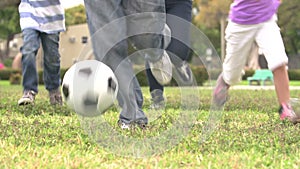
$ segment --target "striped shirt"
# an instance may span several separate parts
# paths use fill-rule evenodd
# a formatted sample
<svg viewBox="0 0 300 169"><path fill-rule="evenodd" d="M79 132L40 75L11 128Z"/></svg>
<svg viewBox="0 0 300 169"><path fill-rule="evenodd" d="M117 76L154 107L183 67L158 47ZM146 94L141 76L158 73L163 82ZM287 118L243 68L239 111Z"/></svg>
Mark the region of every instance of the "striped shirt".
<svg viewBox="0 0 300 169"><path fill-rule="evenodd" d="M42 32L49 33L55 33L63 31L65 31L65 20L64 9L60 2L60 0L21 0L21 3L19 4L20 24L22 30L29 28L37 30Z"/></svg>

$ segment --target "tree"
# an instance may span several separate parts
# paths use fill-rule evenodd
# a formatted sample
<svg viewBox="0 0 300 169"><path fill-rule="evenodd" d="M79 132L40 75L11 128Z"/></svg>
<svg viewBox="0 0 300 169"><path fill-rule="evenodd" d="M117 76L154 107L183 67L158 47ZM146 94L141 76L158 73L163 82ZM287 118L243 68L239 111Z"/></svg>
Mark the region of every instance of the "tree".
<svg viewBox="0 0 300 169"><path fill-rule="evenodd" d="M11 6L17 6L20 2L20 0L1 0L0 3L0 9L1 9Z"/></svg>
<svg viewBox="0 0 300 169"><path fill-rule="evenodd" d="M221 55L222 60L225 56L225 47L224 32L226 21L228 15L229 9L230 3L231 5L232 0L195 0L194 3L194 7L198 8L200 12L194 17L193 21L208 37L212 42L216 49Z"/></svg>
<svg viewBox="0 0 300 169"><path fill-rule="evenodd" d="M279 18L278 23L281 29L281 31L284 41L287 53L290 54L299 54L300 52L300 24L299 20L300 16L299 10L300 10L299 0L289 0L287 1L283 1L283 2L279 8L278 15Z"/></svg>
<svg viewBox="0 0 300 169"><path fill-rule="evenodd" d="M21 32L20 31L19 21L19 17L18 8L16 7L8 7L1 10L0 11L0 38L4 38L5 39L9 36L13 34Z"/></svg>
<svg viewBox="0 0 300 169"><path fill-rule="evenodd" d="M76 6L72 8L66 9L65 14L66 20L66 24L67 26L79 24L86 23L86 16L85 7L82 5L78 5L80 6Z"/></svg>
<svg viewBox="0 0 300 169"><path fill-rule="evenodd" d="M19 17L18 8L14 6L10 6L0 10L0 39L6 39L7 45L6 43L7 48L8 46L9 41L13 39L14 34L19 33L20 31L19 21ZM7 50L2 52L0 48L0 58L2 61L4 57L7 56L9 51Z"/></svg>
<svg viewBox="0 0 300 169"><path fill-rule="evenodd" d="M218 28L220 23L220 20L225 18L226 19L228 15L229 9L230 3L231 5L232 0L195 0L195 4L199 9L200 12L198 14L194 19L198 26L199 25L204 25L208 28Z"/></svg>

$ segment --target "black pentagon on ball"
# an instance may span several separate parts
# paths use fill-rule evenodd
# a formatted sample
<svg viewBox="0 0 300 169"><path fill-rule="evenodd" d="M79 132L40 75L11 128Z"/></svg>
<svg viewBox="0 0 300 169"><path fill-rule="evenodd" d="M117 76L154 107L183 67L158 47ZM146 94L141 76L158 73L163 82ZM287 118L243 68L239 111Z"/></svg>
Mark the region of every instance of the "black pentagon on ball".
<svg viewBox="0 0 300 169"><path fill-rule="evenodd" d="M65 97L66 98L70 97L69 96L69 85L65 84L63 84L62 88L63 94Z"/></svg>
<svg viewBox="0 0 300 169"><path fill-rule="evenodd" d="M93 106L91 105L96 106L97 106L98 102L98 98L95 98L85 97L83 100L84 105L89 106Z"/></svg>
<svg viewBox="0 0 300 169"><path fill-rule="evenodd" d="M87 77L86 78L90 77L90 76L92 73L92 69L89 67L85 68L81 68L78 73L83 76Z"/></svg>
<svg viewBox="0 0 300 169"><path fill-rule="evenodd" d="M117 87L117 83L114 81L112 77L111 76L108 80L108 88L113 90L113 93L115 91Z"/></svg>

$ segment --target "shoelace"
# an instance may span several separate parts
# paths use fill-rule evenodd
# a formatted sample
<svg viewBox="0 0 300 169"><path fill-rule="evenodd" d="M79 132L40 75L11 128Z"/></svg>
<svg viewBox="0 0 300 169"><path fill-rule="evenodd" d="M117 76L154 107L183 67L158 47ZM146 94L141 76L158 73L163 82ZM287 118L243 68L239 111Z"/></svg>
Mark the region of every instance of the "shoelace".
<svg viewBox="0 0 300 169"><path fill-rule="evenodd" d="M180 72L186 76L184 77L189 77L187 78L188 80L190 76L187 70L188 68L189 67L185 64L183 64L179 69Z"/></svg>

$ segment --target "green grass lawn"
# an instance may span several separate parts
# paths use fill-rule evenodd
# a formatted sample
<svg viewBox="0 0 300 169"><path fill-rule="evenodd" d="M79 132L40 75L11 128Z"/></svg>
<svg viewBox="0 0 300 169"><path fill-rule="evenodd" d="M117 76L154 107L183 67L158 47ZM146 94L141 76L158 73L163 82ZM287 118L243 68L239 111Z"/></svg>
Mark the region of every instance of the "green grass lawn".
<svg viewBox="0 0 300 169"><path fill-rule="evenodd" d="M40 86L35 105L22 107L17 106L17 101L21 95L22 86L12 86L7 82L0 81L0 168L125 168L234 168L300 168L300 124L293 125L286 121L279 121L278 110L275 92L271 90L230 90L230 99L225 106L220 121L215 129L205 142L200 142L203 138L202 132L211 111L211 90L205 89L199 89L199 107L197 107L195 121L185 133L173 133L174 138L182 134L182 139L172 147L167 147L168 143L172 141L172 137L166 137L165 144L160 144L161 152L140 158L125 156L121 153L125 150L132 151L131 147L139 142L131 142L127 145L119 145L116 140L103 138L103 142L101 143L89 136L87 131L82 127L83 121L74 112L65 106L59 107L53 107L48 102L48 96L44 86ZM172 127L179 120L180 114L183 110L183 115L189 115L195 109L182 109L182 91L177 88L166 88L165 92L167 99L166 109L158 119L150 122L150 128L145 131L138 130L130 131L121 131L116 124L120 110L116 107L111 108L103 117L113 129L110 133L103 133L108 135L117 134L126 139L142 140L146 138L155 138L163 135L165 131L171 131ZM145 98L144 110L150 117L152 112L148 109L150 102L150 96L147 88L143 88ZM300 97L300 91L291 90L291 97ZM120 147L112 149L105 144ZM153 147L149 146L149 150L157 145L157 142L153 142ZM192 102L198 99L190 98Z"/></svg>

